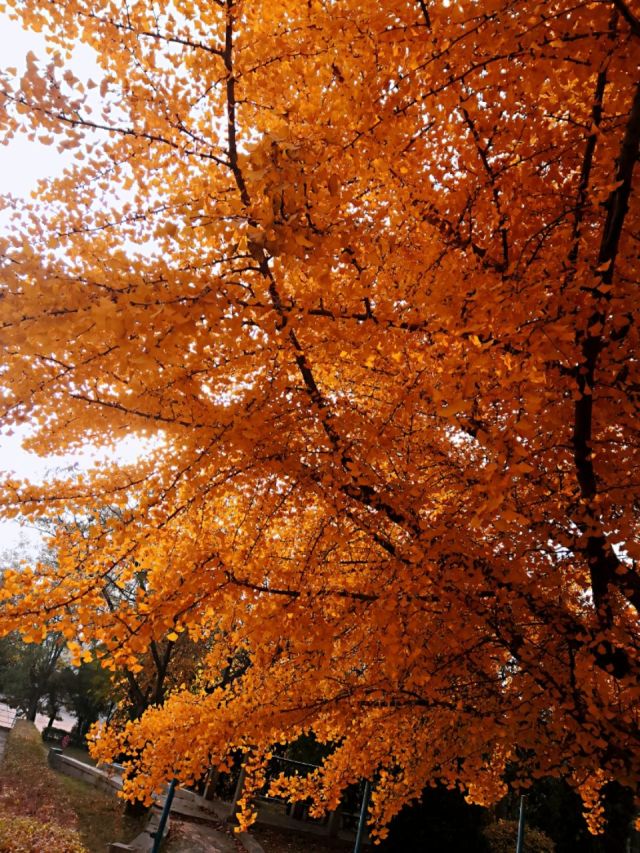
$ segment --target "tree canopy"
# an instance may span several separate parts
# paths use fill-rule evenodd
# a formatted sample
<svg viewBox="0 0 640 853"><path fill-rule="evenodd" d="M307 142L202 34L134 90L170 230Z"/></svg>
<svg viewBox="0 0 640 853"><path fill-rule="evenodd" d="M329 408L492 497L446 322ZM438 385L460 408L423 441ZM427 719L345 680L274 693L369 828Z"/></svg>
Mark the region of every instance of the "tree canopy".
<svg viewBox="0 0 640 853"><path fill-rule="evenodd" d="M637 2L553 0L306 0L175 0L171 3L4 0L0 6L49 38L50 57L27 56L25 71L1 75L0 120L8 138L19 132L75 152L75 164L17 211L2 244L2 419L5 426L31 425L30 447L41 453L116 444L124 435L152 439L139 459L41 485L7 479L0 494L5 514L88 518L97 506L117 507L110 520L57 535L58 564L8 568L3 575L3 625L37 639L54 618L78 658L97 642L107 665L127 667L152 641L213 638L198 679L120 730L103 733L100 755L128 752L137 762L126 791L143 797L169 777L192 778L239 747L247 752L248 797L272 745L310 731L335 747L316 776L290 782L293 795L333 808L343 787L365 776L374 779L372 818L380 827L431 780L462 787L473 802L488 803L503 795L505 767L521 779L564 775L578 789L597 829L599 789L609 780L638 789L639 450L638 287L640 212L633 181L640 134L640 13ZM95 50L102 73L98 81L79 81L65 58L80 39ZM136 592L105 603L105 581Z"/></svg>

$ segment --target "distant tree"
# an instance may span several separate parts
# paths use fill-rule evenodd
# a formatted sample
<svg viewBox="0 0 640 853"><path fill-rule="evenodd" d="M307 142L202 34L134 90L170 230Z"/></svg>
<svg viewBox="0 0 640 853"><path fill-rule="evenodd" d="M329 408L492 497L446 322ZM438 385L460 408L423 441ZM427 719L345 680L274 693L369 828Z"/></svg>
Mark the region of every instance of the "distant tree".
<svg viewBox="0 0 640 853"><path fill-rule="evenodd" d="M75 727L79 737L84 737L91 725L97 721L99 717L107 713L112 703L114 691L111 676L96 660L82 664L79 668L67 667L61 674L61 691L66 709L76 717Z"/></svg>
<svg viewBox="0 0 640 853"><path fill-rule="evenodd" d="M55 725L63 705L64 681L66 669L55 672L50 681L49 688L45 699L44 712L48 717L47 727L51 727Z"/></svg>
<svg viewBox="0 0 640 853"><path fill-rule="evenodd" d="M34 721L38 712L53 713L54 720L60 705L57 700L51 702L51 696L59 696L59 681L64 662L65 641L61 634L53 632L47 635L41 643L27 643L17 634L13 633L0 640L0 691L8 704L19 709L29 720Z"/></svg>

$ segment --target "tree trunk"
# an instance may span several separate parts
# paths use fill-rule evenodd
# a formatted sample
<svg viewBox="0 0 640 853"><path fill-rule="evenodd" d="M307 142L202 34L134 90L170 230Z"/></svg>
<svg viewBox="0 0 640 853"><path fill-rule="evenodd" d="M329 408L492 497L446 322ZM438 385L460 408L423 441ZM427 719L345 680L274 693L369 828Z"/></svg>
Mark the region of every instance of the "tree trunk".
<svg viewBox="0 0 640 853"><path fill-rule="evenodd" d="M26 711L26 719L31 722L35 723L36 716L38 711L38 698L30 698Z"/></svg>
<svg viewBox="0 0 640 853"><path fill-rule="evenodd" d="M129 816L134 817L139 817L144 816L148 812L149 808L142 800L127 801L125 803L124 813Z"/></svg>
<svg viewBox="0 0 640 853"><path fill-rule="evenodd" d="M599 846L601 853L628 853L628 844L632 829L632 823L636 813L633 792L628 788L624 787L616 782L612 782L604 790L604 797L605 813L607 822L604 834L599 837Z"/></svg>
<svg viewBox="0 0 640 853"><path fill-rule="evenodd" d="M207 776L203 794L204 799L209 800L213 800L215 797L216 788L219 780L220 774L217 768L211 768L208 773Z"/></svg>

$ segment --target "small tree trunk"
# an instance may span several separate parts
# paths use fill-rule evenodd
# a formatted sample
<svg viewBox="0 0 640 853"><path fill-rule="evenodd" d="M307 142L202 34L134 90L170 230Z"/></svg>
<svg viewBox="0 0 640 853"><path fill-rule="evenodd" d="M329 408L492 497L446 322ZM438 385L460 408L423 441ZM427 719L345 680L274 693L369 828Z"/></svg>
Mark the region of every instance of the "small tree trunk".
<svg viewBox="0 0 640 853"><path fill-rule="evenodd" d="M38 711L38 698L33 698L29 700L29 702L26 711L26 719L31 722L35 723L36 716Z"/></svg>
<svg viewBox="0 0 640 853"><path fill-rule="evenodd" d="M148 811L149 807L141 800L136 800L132 801L126 801L125 806L124 813L129 816L134 817L143 817Z"/></svg>
<svg viewBox="0 0 640 853"><path fill-rule="evenodd" d="M333 838L337 837L341 826L341 803L339 803L337 808L328 814L327 829L327 834L329 838Z"/></svg>
<svg viewBox="0 0 640 853"><path fill-rule="evenodd" d="M612 782L604 788L604 800L606 820L606 826L604 834L599 837L601 853L628 853L629 845L632 829L632 823L635 817L634 797L632 791L616 782Z"/></svg>
<svg viewBox="0 0 640 853"><path fill-rule="evenodd" d="M237 823L237 817L236 813L238 810L238 802L241 798L244 786L246 774L244 767L241 767L233 799L231 814L231 820Z"/></svg>
<svg viewBox="0 0 640 853"><path fill-rule="evenodd" d="M215 794L220 774L217 768L211 768L208 773L203 793L203 798L207 800L212 800L215 798Z"/></svg>

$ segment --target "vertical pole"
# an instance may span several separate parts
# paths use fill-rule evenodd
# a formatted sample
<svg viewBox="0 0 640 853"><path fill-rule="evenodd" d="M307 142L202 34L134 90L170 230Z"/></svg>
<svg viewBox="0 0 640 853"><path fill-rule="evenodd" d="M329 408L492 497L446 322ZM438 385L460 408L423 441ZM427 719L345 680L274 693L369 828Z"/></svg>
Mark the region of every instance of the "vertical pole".
<svg viewBox="0 0 640 853"><path fill-rule="evenodd" d="M360 853L362 841L364 833L365 816L366 816L370 793L370 784L368 780L365 780L364 790L358 825L356 838L353 853Z"/></svg>
<svg viewBox="0 0 640 853"><path fill-rule="evenodd" d="M520 799L520 803L518 827L517 840L516 853L522 853L523 847L525 823L525 795L522 795Z"/></svg>
<svg viewBox="0 0 640 853"><path fill-rule="evenodd" d="M154 841L151 853L159 853L160 847L163 837L165 827L168 819L171 806L174 795L177 782L175 778L171 782L168 789L160 819L156 830L154 833Z"/></svg>

